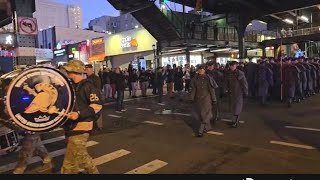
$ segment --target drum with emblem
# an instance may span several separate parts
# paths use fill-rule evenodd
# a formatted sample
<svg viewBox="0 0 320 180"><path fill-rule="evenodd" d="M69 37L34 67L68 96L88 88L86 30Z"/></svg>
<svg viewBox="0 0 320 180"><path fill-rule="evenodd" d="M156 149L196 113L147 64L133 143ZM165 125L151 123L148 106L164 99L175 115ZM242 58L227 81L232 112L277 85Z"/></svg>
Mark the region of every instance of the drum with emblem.
<svg viewBox="0 0 320 180"><path fill-rule="evenodd" d="M8 117L0 117L5 125L18 131L25 131L33 133L39 133L51 131L59 127L65 123L67 119L66 115L73 110L75 99L75 93L71 81L61 72L53 68L40 66L38 67L34 67L17 72L2 76L3 81L10 78L10 83L6 89L5 104Z"/></svg>

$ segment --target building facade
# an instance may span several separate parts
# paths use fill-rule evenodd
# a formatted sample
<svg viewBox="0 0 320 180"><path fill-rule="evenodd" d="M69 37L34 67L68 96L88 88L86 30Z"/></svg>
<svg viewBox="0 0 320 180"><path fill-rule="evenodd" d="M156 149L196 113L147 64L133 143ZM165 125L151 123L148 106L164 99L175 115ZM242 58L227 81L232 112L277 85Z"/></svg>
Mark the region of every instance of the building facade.
<svg viewBox="0 0 320 180"><path fill-rule="evenodd" d="M74 5L67 5L59 3L48 1L50 0L36 0L36 12L34 12L33 16L38 19L37 20L38 24L38 29L41 30L49 28L55 26L65 27L72 28L82 28L83 24L82 10L81 10L80 6Z"/></svg>
<svg viewBox="0 0 320 180"><path fill-rule="evenodd" d="M125 31L131 30L137 28L142 27L142 26L131 14L127 13L128 14L120 14L122 15L116 17L110 16L104 16L94 19L89 22L89 29L99 32L115 33L119 33Z"/></svg>

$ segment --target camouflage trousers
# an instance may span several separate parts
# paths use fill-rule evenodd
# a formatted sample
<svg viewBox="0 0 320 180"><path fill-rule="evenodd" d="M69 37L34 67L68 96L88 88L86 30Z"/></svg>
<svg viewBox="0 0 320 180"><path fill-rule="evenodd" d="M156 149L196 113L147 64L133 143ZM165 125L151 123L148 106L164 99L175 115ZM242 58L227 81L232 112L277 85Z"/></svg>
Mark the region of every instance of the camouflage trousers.
<svg viewBox="0 0 320 180"><path fill-rule="evenodd" d="M19 153L19 159L17 165L15 169L15 173L19 174L24 172L28 163L28 160L34 156L38 156L42 159L44 164L49 163L51 163L51 158L50 158L47 150L43 144L41 140L41 139L40 135L36 135L28 134L26 135L25 135L22 141L22 148Z"/></svg>
<svg viewBox="0 0 320 180"><path fill-rule="evenodd" d="M79 135L73 136L67 138L67 146L63 164L61 170L61 174L77 174L81 172L84 169L87 173L92 174L99 174L99 172L95 165L94 165L91 157L88 153L86 145L89 137L89 133L87 133Z"/></svg>

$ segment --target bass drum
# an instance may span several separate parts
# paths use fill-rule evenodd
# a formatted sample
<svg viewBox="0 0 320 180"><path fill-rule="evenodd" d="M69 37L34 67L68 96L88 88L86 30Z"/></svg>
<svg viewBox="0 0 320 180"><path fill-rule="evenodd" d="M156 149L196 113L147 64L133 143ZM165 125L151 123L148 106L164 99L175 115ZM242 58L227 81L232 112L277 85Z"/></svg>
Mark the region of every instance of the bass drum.
<svg viewBox="0 0 320 180"><path fill-rule="evenodd" d="M2 76L3 79L12 79L6 90L5 105L7 108L7 112L9 116L9 120L3 120L5 125L18 131L26 131L32 133L39 133L48 132L57 128L64 124L67 119L66 115L73 110L75 99L75 93L71 81L61 72L55 69L47 67L33 67L35 68L26 69L17 73L11 73L11 75L6 75ZM1 117L1 119L8 119L6 118Z"/></svg>

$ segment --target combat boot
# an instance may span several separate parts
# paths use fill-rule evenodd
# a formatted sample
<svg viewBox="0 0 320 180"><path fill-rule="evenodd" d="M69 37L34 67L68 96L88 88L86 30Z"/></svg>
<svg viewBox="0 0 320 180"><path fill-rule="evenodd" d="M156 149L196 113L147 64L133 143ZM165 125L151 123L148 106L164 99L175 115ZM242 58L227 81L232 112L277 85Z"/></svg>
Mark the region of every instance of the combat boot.
<svg viewBox="0 0 320 180"><path fill-rule="evenodd" d="M36 170L37 173L41 174L48 173L52 173L53 167L52 161L51 158L46 158L45 160L44 158L43 165L43 166L37 169Z"/></svg>
<svg viewBox="0 0 320 180"><path fill-rule="evenodd" d="M13 172L13 174L24 174L25 170L26 170L26 166L22 166L20 167L16 167Z"/></svg>
<svg viewBox="0 0 320 180"><path fill-rule="evenodd" d="M239 115L235 115L237 116L233 116L236 118L232 121L231 127L233 128L237 128L239 125Z"/></svg>
<svg viewBox="0 0 320 180"><path fill-rule="evenodd" d="M289 98L288 101L288 108L291 108L292 104L292 98Z"/></svg>

